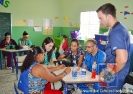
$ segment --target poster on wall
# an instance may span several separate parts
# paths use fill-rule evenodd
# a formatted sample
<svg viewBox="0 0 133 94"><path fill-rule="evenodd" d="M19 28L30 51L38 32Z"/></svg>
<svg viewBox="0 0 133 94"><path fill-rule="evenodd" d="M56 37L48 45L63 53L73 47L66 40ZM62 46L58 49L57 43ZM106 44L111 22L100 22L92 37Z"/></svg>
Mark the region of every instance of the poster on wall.
<svg viewBox="0 0 133 94"><path fill-rule="evenodd" d="M37 32L42 32L42 27L40 26L34 26L34 31Z"/></svg>
<svg viewBox="0 0 133 94"><path fill-rule="evenodd" d="M15 20L14 22L14 26L26 26L26 20Z"/></svg>
<svg viewBox="0 0 133 94"><path fill-rule="evenodd" d="M28 26L34 26L34 20L32 19L28 19Z"/></svg>
<svg viewBox="0 0 133 94"><path fill-rule="evenodd" d="M53 33L53 23L51 19L43 19L43 29L42 33L45 35L52 35Z"/></svg>

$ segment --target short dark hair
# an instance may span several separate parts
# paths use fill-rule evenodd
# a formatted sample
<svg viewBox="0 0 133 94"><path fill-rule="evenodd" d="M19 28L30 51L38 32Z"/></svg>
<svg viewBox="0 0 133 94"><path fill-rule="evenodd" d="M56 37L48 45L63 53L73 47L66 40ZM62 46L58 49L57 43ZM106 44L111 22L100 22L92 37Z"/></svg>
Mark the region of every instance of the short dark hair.
<svg viewBox="0 0 133 94"><path fill-rule="evenodd" d="M8 32L5 33L5 39L6 37L6 36L10 35L12 35Z"/></svg>
<svg viewBox="0 0 133 94"><path fill-rule="evenodd" d="M102 11L102 13L108 15L109 14L113 16L115 19L116 17L116 9L114 5L110 3L107 3L99 7L96 11L97 12Z"/></svg>
<svg viewBox="0 0 133 94"><path fill-rule="evenodd" d="M79 41L76 39L72 39L71 43L74 42L76 42L78 46L80 45Z"/></svg>
<svg viewBox="0 0 133 94"><path fill-rule="evenodd" d="M97 41L94 39L89 39L91 40L87 40L87 42L90 42L94 44L95 45L97 45Z"/></svg>
<svg viewBox="0 0 133 94"><path fill-rule="evenodd" d="M25 30L23 33L23 36L29 35Z"/></svg>
<svg viewBox="0 0 133 94"><path fill-rule="evenodd" d="M25 58L21 68L21 72L22 72L28 69L35 61L34 57L41 53L43 54L44 53L44 49L43 51L42 47L36 46L38 47L35 47L31 50L30 50Z"/></svg>

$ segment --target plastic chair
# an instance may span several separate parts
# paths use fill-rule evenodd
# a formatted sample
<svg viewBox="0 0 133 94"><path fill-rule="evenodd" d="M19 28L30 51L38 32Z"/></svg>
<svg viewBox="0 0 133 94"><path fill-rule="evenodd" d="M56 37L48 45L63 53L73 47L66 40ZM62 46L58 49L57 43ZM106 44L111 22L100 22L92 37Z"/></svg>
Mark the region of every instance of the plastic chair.
<svg viewBox="0 0 133 94"><path fill-rule="evenodd" d="M14 83L14 90L16 94L24 94L24 92L20 90L17 86L15 82Z"/></svg>
<svg viewBox="0 0 133 94"><path fill-rule="evenodd" d="M16 59L16 78L18 81L18 68L21 67L24 60L26 56L27 55L22 55L24 56L17 56Z"/></svg>
<svg viewBox="0 0 133 94"><path fill-rule="evenodd" d="M1 60L0 63L0 67L1 71L2 69L3 64L5 64L5 68L6 68L7 62L7 58L5 56L4 58L1 52L0 56Z"/></svg>

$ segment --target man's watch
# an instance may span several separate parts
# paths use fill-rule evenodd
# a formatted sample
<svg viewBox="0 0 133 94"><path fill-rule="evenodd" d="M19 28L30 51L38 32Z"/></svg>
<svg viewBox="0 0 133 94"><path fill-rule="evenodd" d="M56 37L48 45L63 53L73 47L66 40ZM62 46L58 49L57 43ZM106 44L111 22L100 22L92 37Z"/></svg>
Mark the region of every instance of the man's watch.
<svg viewBox="0 0 133 94"><path fill-rule="evenodd" d="M65 76L67 75L66 72L61 73Z"/></svg>

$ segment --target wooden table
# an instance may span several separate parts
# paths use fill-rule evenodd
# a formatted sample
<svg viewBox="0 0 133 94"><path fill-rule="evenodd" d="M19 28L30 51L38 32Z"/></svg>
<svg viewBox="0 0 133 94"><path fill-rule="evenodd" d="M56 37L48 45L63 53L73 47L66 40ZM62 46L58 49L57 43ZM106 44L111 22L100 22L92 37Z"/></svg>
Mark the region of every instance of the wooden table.
<svg viewBox="0 0 133 94"><path fill-rule="evenodd" d="M4 48L2 49L0 49L0 53L2 57L2 53L2 52L6 52L11 54L11 57L12 61L11 59L12 67L12 71L14 74L14 65L13 54L17 52L23 52L31 50L31 48L27 49L19 49L21 50L9 49L9 50ZM1 56L0 59L0 68L2 71L2 58ZM18 67L17 69L16 67L16 76L17 74L18 75ZM17 76L17 78L18 80L18 76ZM17 63L16 62L16 64L17 64Z"/></svg>

